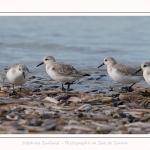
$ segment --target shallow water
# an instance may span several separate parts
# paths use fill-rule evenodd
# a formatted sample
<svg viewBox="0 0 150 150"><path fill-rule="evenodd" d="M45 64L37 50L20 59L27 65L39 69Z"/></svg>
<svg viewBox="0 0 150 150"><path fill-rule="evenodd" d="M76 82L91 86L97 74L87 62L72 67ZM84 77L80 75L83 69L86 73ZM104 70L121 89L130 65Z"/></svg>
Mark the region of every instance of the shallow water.
<svg viewBox="0 0 150 150"><path fill-rule="evenodd" d="M59 17L55 16L43 17L2 17L1 15L0 20L0 64L0 71L1 71L8 66L14 63L19 63L26 64L33 74L35 75L48 77L45 71L45 67L44 65L40 67L36 68L36 65L40 63L45 55L50 55L54 56L57 60L62 61L74 65L75 68L92 72L93 71L98 71L105 70L106 66L101 69L97 69L98 65L103 62L103 58L107 56L111 56L115 58L118 62L133 66L140 66L141 62L146 61L150 61L149 50L150 52L150 17L106 17L98 16L100 17Z"/></svg>

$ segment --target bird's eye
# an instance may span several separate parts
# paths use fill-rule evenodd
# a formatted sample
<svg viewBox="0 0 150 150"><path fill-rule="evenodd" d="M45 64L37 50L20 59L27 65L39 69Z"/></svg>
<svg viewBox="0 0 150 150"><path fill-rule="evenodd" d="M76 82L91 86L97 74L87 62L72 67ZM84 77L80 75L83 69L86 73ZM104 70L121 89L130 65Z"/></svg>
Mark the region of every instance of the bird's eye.
<svg viewBox="0 0 150 150"><path fill-rule="evenodd" d="M49 59L44 59L47 61Z"/></svg>
<svg viewBox="0 0 150 150"><path fill-rule="evenodd" d="M108 59L104 60L107 61L107 60Z"/></svg>
<svg viewBox="0 0 150 150"><path fill-rule="evenodd" d="M146 67L146 65L142 66L145 67Z"/></svg>
<svg viewBox="0 0 150 150"><path fill-rule="evenodd" d="M19 69L20 71L22 70L20 69Z"/></svg>

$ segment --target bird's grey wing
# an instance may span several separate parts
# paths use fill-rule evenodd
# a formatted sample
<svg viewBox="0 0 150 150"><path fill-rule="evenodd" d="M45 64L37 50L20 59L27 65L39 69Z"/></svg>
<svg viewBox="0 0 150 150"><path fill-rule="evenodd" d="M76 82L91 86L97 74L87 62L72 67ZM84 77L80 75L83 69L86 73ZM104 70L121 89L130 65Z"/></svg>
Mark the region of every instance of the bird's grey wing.
<svg viewBox="0 0 150 150"><path fill-rule="evenodd" d="M133 68L132 67L120 64L115 64L114 66L117 70L119 72L125 75L134 75L135 74L135 76L142 76L142 71L136 74L134 73L136 73L137 69Z"/></svg>
<svg viewBox="0 0 150 150"><path fill-rule="evenodd" d="M68 64L61 63L57 62L54 62L53 65L53 70L55 70L59 75L66 76L83 76L82 72L78 71L72 66Z"/></svg>

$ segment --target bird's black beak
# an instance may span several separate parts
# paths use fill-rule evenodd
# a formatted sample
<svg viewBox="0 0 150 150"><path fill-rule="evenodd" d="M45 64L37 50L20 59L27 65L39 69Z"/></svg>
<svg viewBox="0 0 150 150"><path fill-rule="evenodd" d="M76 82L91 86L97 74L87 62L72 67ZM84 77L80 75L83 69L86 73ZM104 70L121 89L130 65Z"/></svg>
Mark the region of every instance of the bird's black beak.
<svg viewBox="0 0 150 150"><path fill-rule="evenodd" d="M22 72L22 74L25 80L25 72Z"/></svg>
<svg viewBox="0 0 150 150"><path fill-rule="evenodd" d="M102 63L100 66L97 67L99 68L101 67L106 64Z"/></svg>
<svg viewBox="0 0 150 150"><path fill-rule="evenodd" d="M35 67L37 67L45 63L43 62L42 62Z"/></svg>
<svg viewBox="0 0 150 150"><path fill-rule="evenodd" d="M141 71L143 69L140 69L136 71L133 75L134 75Z"/></svg>

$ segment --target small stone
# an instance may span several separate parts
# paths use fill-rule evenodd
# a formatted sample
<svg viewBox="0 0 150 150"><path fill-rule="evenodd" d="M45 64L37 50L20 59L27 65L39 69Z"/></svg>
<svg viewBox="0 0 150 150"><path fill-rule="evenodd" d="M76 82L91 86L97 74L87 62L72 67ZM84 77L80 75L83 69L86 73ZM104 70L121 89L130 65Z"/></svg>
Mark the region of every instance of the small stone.
<svg viewBox="0 0 150 150"><path fill-rule="evenodd" d="M18 115L17 115L13 113L6 115L6 118L10 120L15 121L19 119Z"/></svg>
<svg viewBox="0 0 150 150"><path fill-rule="evenodd" d="M100 77L106 77L108 75L100 75Z"/></svg>
<svg viewBox="0 0 150 150"><path fill-rule="evenodd" d="M102 78L100 77L96 77L95 80L100 80Z"/></svg>
<svg viewBox="0 0 150 150"><path fill-rule="evenodd" d="M55 124L51 124L45 127L46 132L47 131L54 130L56 129L56 125Z"/></svg>
<svg viewBox="0 0 150 150"><path fill-rule="evenodd" d="M75 120L69 120L68 124L70 125L71 124L79 124L79 122Z"/></svg>
<svg viewBox="0 0 150 150"><path fill-rule="evenodd" d="M51 102L57 104L58 104L58 101L54 98L50 97L46 97L43 101L44 102Z"/></svg>
<svg viewBox="0 0 150 150"><path fill-rule="evenodd" d="M59 95L57 98L58 101L63 100L67 100L69 97L70 96L66 94L64 95Z"/></svg>
<svg viewBox="0 0 150 150"><path fill-rule="evenodd" d="M45 107L43 103L38 103L38 105L40 108L44 108Z"/></svg>
<svg viewBox="0 0 150 150"><path fill-rule="evenodd" d="M131 123L139 121L140 119L134 117L130 115L128 117L128 121Z"/></svg>
<svg viewBox="0 0 150 150"><path fill-rule="evenodd" d="M81 106L76 110L81 111L87 111L91 110L91 105L89 104L85 104Z"/></svg>
<svg viewBox="0 0 150 150"><path fill-rule="evenodd" d="M121 113L119 114L122 118L126 118L126 114L125 113Z"/></svg>
<svg viewBox="0 0 150 150"><path fill-rule="evenodd" d="M117 107L118 105L117 101L116 103L115 101L113 104L114 107Z"/></svg>
<svg viewBox="0 0 150 150"><path fill-rule="evenodd" d="M61 117L57 114L55 114L51 117L54 118L52 119L59 118Z"/></svg>
<svg viewBox="0 0 150 150"><path fill-rule="evenodd" d="M124 103L124 101L120 101L119 103L118 101L118 105L123 105Z"/></svg>
<svg viewBox="0 0 150 150"><path fill-rule="evenodd" d="M82 99L78 97L70 97L68 101L75 102L73 103L82 102Z"/></svg>
<svg viewBox="0 0 150 150"><path fill-rule="evenodd" d="M38 88L39 89L35 89L31 92L38 92L42 91Z"/></svg>
<svg viewBox="0 0 150 150"><path fill-rule="evenodd" d="M84 114L80 112L80 114L79 112L77 116L79 117L83 117L84 115Z"/></svg>
<svg viewBox="0 0 150 150"><path fill-rule="evenodd" d="M127 106L125 105L118 105L119 108L125 109Z"/></svg>
<svg viewBox="0 0 150 150"><path fill-rule="evenodd" d="M59 87L60 86L52 86L50 87L55 89Z"/></svg>
<svg viewBox="0 0 150 150"><path fill-rule="evenodd" d="M31 126L41 126L42 122L42 121L37 120L33 119L34 120L30 120L27 124Z"/></svg>
<svg viewBox="0 0 150 150"><path fill-rule="evenodd" d="M39 117L42 119L49 119L50 117L50 115L48 114L43 114Z"/></svg>
<svg viewBox="0 0 150 150"><path fill-rule="evenodd" d="M28 79L35 79L37 77L33 76Z"/></svg>

